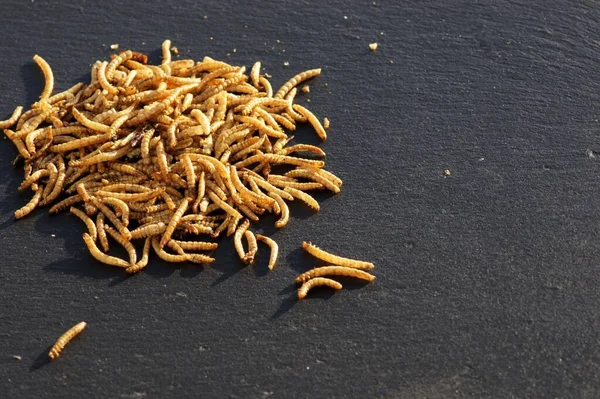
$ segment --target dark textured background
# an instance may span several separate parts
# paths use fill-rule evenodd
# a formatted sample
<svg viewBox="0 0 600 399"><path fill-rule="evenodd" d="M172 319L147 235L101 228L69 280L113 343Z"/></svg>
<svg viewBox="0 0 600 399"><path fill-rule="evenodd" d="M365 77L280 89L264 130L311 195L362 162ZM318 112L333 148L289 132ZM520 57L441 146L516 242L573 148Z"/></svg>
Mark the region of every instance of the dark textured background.
<svg viewBox="0 0 600 399"><path fill-rule="evenodd" d="M265 274L266 249L255 267L241 267L229 242L224 240L214 267L175 268L154 260L144 273L129 278L92 260L81 241L82 224L68 213L50 218L44 209L17 223L11 213L29 198L17 192L23 171L10 168L16 152L9 141L0 141L0 397L105 397L118 398L211 397L373 397L396 398L509 397L600 397L600 303L599 171L600 7L595 1L332 1L324 3L304 1L79 1L3 0L0 6L0 114L7 117L16 104L29 104L38 97L44 81L30 59L37 52L52 64L59 90L87 76L92 61L109 56L108 44L150 52L157 62L162 39L171 38L183 57L209 56L248 66L260 59L276 87L298 71L323 66L323 77L311 83L310 108L333 121L326 144L328 168L345 180L342 194L323 197L322 211L314 216L296 206L287 228L272 234L281 246L281 260L275 272ZM375 261L378 279L371 286L350 285L340 293L314 292L307 301L294 302L293 277L315 264L299 250L301 240L312 240L338 253ZM90 324L57 362L45 363L45 354L57 336L80 319ZM298 133L302 140L315 142L309 129ZM368 42L379 42L377 53L368 50Z"/></svg>

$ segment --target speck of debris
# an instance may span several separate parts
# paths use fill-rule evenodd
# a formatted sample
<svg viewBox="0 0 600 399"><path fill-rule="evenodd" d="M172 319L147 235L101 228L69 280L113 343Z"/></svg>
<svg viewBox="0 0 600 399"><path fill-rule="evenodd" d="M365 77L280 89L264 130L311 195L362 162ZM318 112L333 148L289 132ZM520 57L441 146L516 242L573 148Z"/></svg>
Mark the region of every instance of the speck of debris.
<svg viewBox="0 0 600 399"><path fill-rule="evenodd" d="M482 157L477 160L480 162L481 162L485 160L485 159L486 158Z"/></svg>
<svg viewBox="0 0 600 399"><path fill-rule="evenodd" d="M55 234L51 234L51 237L56 237L56 235Z"/></svg>
<svg viewBox="0 0 600 399"><path fill-rule="evenodd" d="M182 297L187 297L187 294L183 292L177 292L176 295Z"/></svg>
<svg viewBox="0 0 600 399"><path fill-rule="evenodd" d="M204 15L203 18L204 19L206 20L208 17L207 15Z"/></svg>
<svg viewBox="0 0 600 399"><path fill-rule="evenodd" d="M381 33L380 31L380 35L384 35L384 34L383 30Z"/></svg>
<svg viewBox="0 0 600 399"><path fill-rule="evenodd" d="M348 17L344 15L344 19L347 20L348 18Z"/></svg>
<svg viewBox="0 0 600 399"><path fill-rule="evenodd" d="M394 61L393 60L389 60L390 65L391 64L394 64Z"/></svg>
<svg viewBox="0 0 600 399"><path fill-rule="evenodd" d="M272 78L272 75L271 75L267 73L265 73L265 77L269 79Z"/></svg>
<svg viewBox="0 0 600 399"><path fill-rule="evenodd" d="M307 85L303 85L301 89L303 93L309 93L310 91L310 87Z"/></svg>
<svg viewBox="0 0 600 399"><path fill-rule="evenodd" d="M278 43L280 43L280 40L278 39L275 41Z"/></svg>
<svg viewBox="0 0 600 399"><path fill-rule="evenodd" d="M237 51L237 50L235 47L233 50L233 53L236 53Z"/></svg>
<svg viewBox="0 0 600 399"><path fill-rule="evenodd" d="M112 50L116 50L119 49L119 44L117 43L113 44L111 44L110 47Z"/></svg>
<svg viewBox="0 0 600 399"><path fill-rule="evenodd" d="M306 99L307 103L308 102L312 101L310 99Z"/></svg>
<svg viewBox="0 0 600 399"><path fill-rule="evenodd" d="M173 46L171 49L172 52L177 55L179 54L179 51L177 47Z"/></svg>
<svg viewBox="0 0 600 399"><path fill-rule="evenodd" d="M592 150L591 149L587 149L586 151L586 155L591 159L596 159L597 157L596 153Z"/></svg>
<svg viewBox="0 0 600 399"><path fill-rule="evenodd" d="M228 57L232 55L229 53L226 54L227 58Z"/></svg>
<svg viewBox="0 0 600 399"><path fill-rule="evenodd" d="M282 64L286 67L290 65L288 61L286 61Z"/></svg>
<svg viewBox="0 0 600 399"><path fill-rule="evenodd" d="M213 40L213 37L210 37L210 40Z"/></svg>
<svg viewBox="0 0 600 399"><path fill-rule="evenodd" d="M22 357L17 355L13 355L12 357L14 360L18 360L18 361L22 360Z"/></svg>
<svg viewBox="0 0 600 399"><path fill-rule="evenodd" d="M371 43L370 42L369 47L371 51L376 51L378 47L378 43Z"/></svg>
<svg viewBox="0 0 600 399"><path fill-rule="evenodd" d="M451 171L449 169L445 169L443 173L444 176L446 177L451 175Z"/></svg>

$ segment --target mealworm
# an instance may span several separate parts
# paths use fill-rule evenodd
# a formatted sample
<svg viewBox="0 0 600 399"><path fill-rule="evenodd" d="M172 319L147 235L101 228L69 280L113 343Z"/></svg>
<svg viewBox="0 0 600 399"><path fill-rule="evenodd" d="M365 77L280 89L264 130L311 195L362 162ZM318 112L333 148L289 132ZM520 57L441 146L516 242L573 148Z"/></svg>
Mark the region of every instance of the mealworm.
<svg viewBox="0 0 600 399"><path fill-rule="evenodd" d="M61 155L58 158L58 175L56 181L52 190L40 203L40 205L45 205L50 203L54 201L60 194L63 190L66 176L66 170L65 163Z"/></svg>
<svg viewBox="0 0 600 399"><path fill-rule="evenodd" d="M14 125L18 120L21 116L23 110L23 106L17 106L13 112L10 118L2 121L0 121L0 129L8 129Z"/></svg>
<svg viewBox="0 0 600 399"><path fill-rule="evenodd" d="M233 241L234 239L234 246L237 253L240 259L240 260L244 261L246 254L243 245L242 240L242 236L244 235L250 224L250 221L246 218L243 223L239 225L235 231Z"/></svg>
<svg viewBox="0 0 600 399"><path fill-rule="evenodd" d="M43 192L44 186L39 186L31 200L24 206L16 211L14 213L15 219L19 219L27 215L32 212L39 203Z"/></svg>
<svg viewBox="0 0 600 399"><path fill-rule="evenodd" d="M318 68L319 69L314 69L305 71L298 74L292 78L281 87L274 96L274 98L282 98L293 88L302 82L320 74L322 69Z"/></svg>
<svg viewBox="0 0 600 399"><path fill-rule="evenodd" d="M80 210L74 207L71 207L70 210L71 213L81 219L85 224L93 241L97 241L97 231L95 223L86 214Z"/></svg>
<svg viewBox="0 0 600 399"><path fill-rule="evenodd" d="M255 63L251 69L250 76L253 85L258 88L259 86L259 78L260 76L261 62L259 61Z"/></svg>
<svg viewBox="0 0 600 399"><path fill-rule="evenodd" d="M130 213L129 207L125 202L115 197L105 197L100 200L105 204L113 206L115 209L119 209L116 215L121 217L123 225L127 227L129 224L129 211Z"/></svg>
<svg viewBox="0 0 600 399"><path fill-rule="evenodd" d="M302 169L300 168L286 173L286 176L293 177L298 177L310 179L322 185L326 188L335 193L340 193L340 187L327 178L320 174L314 169Z"/></svg>
<svg viewBox="0 0 600 399"><path fill-rule="evenodd" d="M48 354L49 358L53 360L59 357L60 354L64 348L72 339L83 331L86 327L87 323L82 321L77 324L71 328L61 335L52 347Z"/></svg>
<svg viewBox="0 0 600 399"><path fill-rule="evenodd" d="M362 270L343 266L324 266L322 267L317 267L299 275L295 280L297 284L301 284L313 278L325 276L330 276L334 275L343 276L347 276L365 280L370 281L375 280L375 276L368 273Z"/></svg>
<svg viewBox="0 0 600 399"><path fill-rule="evenodd" d="M113 266L124 268L130 267L130 264L122 259L112 256L106 254L99 250L92 238L88 233L83 233L83 239L91 255L97 260L102 263Z"/></svg>
<svg viewBox="0 0 600 399"><path fill-rule="evenodd" d="M309 253L315 257L329 263L342 266L359 269L368 270L372 269L375 267L373 263L337 256L323 250L319 248L313 244L309 242L303 242L302 247Z"/></svg>
<svg viewBox="0 0 600 399"><path fill-rule="evenodd" d="M167 253L160 245L158 238L155 235L152 239L152 245L155 251L160 258L168 262L176 263L179 262L184 262L189 261L189 255L175 255Z"/></svg>
<svg viewBox="0 0 600 399"><path fill-rule="evenodd" d="M284 188L284 191L290 193L291 195L307 204L309 207L316 211L320 211L320 207L318 203L313 197L308 194L304 192L288 186Z"/></svg>
<svg viewBox="0 0 600 399"><path fill-rule="evenodd" d="M283 188L287 187L291 187L301 191L318 190L322 190L326 188L320 183L314 182L305 182L287 181L273 178L269 175L269 181L272 185Z"/></svg>
<svg viewBox="0 0 600 399"><path fill-rule="evenodd" d="M292 108L305 117L315 130L320 139L324 141L328 138L325 130L323 126L317 117L310 111L304 107L298 104L294 104Z"/></svg>
<svg viewBox="0 0 600 399"><path fill-rule="evenodd" d="M231 215L235 218L237 218L241 219L242 215L236 210L220 198L213 192L209 190L208 194L209 198L218 206L226 212Z"/></svg>
<svg viewBox="0 0 600 399"><path fill-rule="evenodd" d="M54 76L51 68L49 64L40 56L36 54L33 59L38 66L41 70L44 76L45 81L45 85L43 90L40 96L40 101L43 101L49 98L53 91L54 87Z"/></svg>
<svg viewBox="0 0 600 399"><path fill-rule="evenodd" d="M342 290L342 284L334 280L327 278L321 277L317 277L309 280L303 283L303 284L298 291L298 298L301 299L305 298L308 293L313 287L320 286L327 286L332 288L336 290Z"/></svg>
<svg viewBox="0 0 600 399"><path fill-rule="evenodd" d="M110 61L106 67L105 75L108 80L112 79L116 69L124 62L132 58L134 54L129 50L128 50L121 53Z"/></svg>
<svg viewBox="0 0 600 399"><path fill-rule="evenodd" d="M130 266L134 266L137 261L137 256L135 248L131 242L125 239L115 230L106 224L103 229L128 252Z"/></svg>
<svg viewBox="0 0 600 399"><path fill-rule="evenodd" d="M280 218L276 221L275 225L277 228L281 228L285 226L289 221L289 209L282 197L277 194L273 192L269 192L269 196L270 196L275 199L280 209L280 214L281 214Z"/></svg>
<svg viewBox="0 0 600 399"><path fill-rule="evenodd" d="M97 80L101 87L109 93L109 94L114 95L118 93L118 89L111 84L108 80L106 75L106 71L108 63L104 62L99 65L99 66L97 70Z"/></svg>
<svg viewBox="0 0 600 399"><path fill-rule="evenodd" d="M133 266L128 267L125 271L128 274L133 274L138 272L147 266L149 258L149 254L151 246L152 237L147 237L145 241L144 246L142 252L142 258Z"/></svg>
<svg viewBox="0 0 600 399"><path fill-rule="evenodd" d="M251 264L254 262L254 258L258 250L256 238L254 234L249 230L245 230L244 235L248 243L248 250L244 256L242 260L247 263Z"/></svg>
<svg viewBox="0 0 600 399"><path fill-rule="evenodd" d="M141 226L131 231L131 235L132 239L137 239L141 238L154 236L162 234L167 228L166 224L162 222L156 222L158 223L153 223Z"/></svg>
<svg viewBox="0 0 600 399"><path fill-rule="evenodd" d="M124 238L131 241L131 233L128 229L122 222L115 214L114 212L98 199L91 197L91 203L103 213L117 229ZM100 236L100 228L101 227L97 226L98 231Z"/></svg>
<svg viewBox="0 0 600 399"><path fill-rule="evenodd" d="M187 210L189 205L189 200L186 198L184 198L171 219L161 239L160 244L161 249L167 244L176 228L180 220L183 215Z"/></svg>
<svg viewBox="0 0 600 399"><path fill-rule="evenodd" d="M260 234L256 234L256 239L263 242L269 246L271 251L269 260L268 267L269 270L273 270L277 262L279 248L276 242L270 238L262 235Z"/></svg>
<svg viewBox="0 0 600 399"><path fill-rule="evenodd" d="M214 243L198 241L182 241L171 239L171 240L180 246L183 250L198 251L203 251L207 250L210 251L218 249L218 244Z"/></svg>
<svg viewBox="0 0 600 399"><path fill-rule="evenodd" d="M297 144L290 147L284 148L277 152L278 155L288 155L294 152L310 152L317 155L322 156L326 155L324 151L318 147L312 145L304 144Z"/></svg>
<svg viewBox="0 0 600 399"><path fill-rule="evenodd" d="M285 191L273 186L272 184L264 180L257 178L253 176L250 176L250 180L251 178L257 185L261 187L268 192L272 192L285 199L291 201L295 198L289 193Z"/></svg>

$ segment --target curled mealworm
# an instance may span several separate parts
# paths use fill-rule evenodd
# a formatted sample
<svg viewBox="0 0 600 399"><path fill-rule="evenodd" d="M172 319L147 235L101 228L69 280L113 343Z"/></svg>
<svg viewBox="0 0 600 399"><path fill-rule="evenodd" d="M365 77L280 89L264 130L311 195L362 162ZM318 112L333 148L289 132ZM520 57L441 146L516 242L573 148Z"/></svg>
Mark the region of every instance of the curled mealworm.
<svg viewBox="0 0 600 399"><path fill-rule="evenodd" d="M144 246L142 252L142 258L133 266L128 267L125 272L129 274L133 274L138 272L147 266L149 258L149 254L151 246L152 237L147 237L145 241Z"/></svg>
<svg viewBox="0 0 600 399"><path fill-rule="evenodd" d="M87 323L82 321L72 327L60 336L53 346L49 352L48 356L53 360L57 358L60 354L64 348L72 339L83 331L86 327Z"/></svg>
<svg viewBox="0 0 600 399"><path fill-rule="evenodd" d="M115 230L109 226L105 225L104 228L106 232L126 250L128 254L130 266L135 266L137 260L137 256L135 248L131 242L125 239Z"/></svg>
<svg viewBox="0 0 600 399"><path fill-rule="evenodd" d="M243 223L239 225L235 231L233 241L234 239L234 246L237 253L240 259L240 260L244 261L246 254L243 247L242 238L248 228L250 224L249 220L247 218Z"/></svg>
<svg viewBox="0 0 600 399"><path fill-rule="evenodd" d="M301 284L313 278L324 276L338 275L339 276L347 276L365 280L369 281L373 281L376 277L362 270L343 266L324 266L322 267L315 268L299 275L296 279L296 283Z"/></svg>
<svg viewBox="0 0 600 399"><path fill-rule="evenodd" d="M289 209L282 197L277 194L271 191L268 195L274 198L279 206L281 215L279 220L276 221L275 225L277 228L281 228L288 224L289 218Z"/></svg>
<svg viewBox="0 0 600 399"><path fill-rule="evenodd" d="M254 262L254 258L258 250L256 238L254 234L249 230L245 230L244 235L248 243L248 250L244 256L243 261L250 264Z"/></svg>
<svg viewBox="0 0 600 399"><path fill-rule="evenodd" d="M88 233L83 233L83 239L90 253L94 258L103 263L109 265L124 268L130 267L129 263L119 258L112 256L106 254L99 250L92 238Z"/></svg>
<svg viewBox="0 0 600 399"><path fill-rule="evenodd" d="M314 69L305 71L298 74L292 78L281 87L274 96L276 98L282 98L293 88L302 82L320 74L322 69L318 68L319 69Z"/></svg>
<svg viewBox="0 0 600 399"><path fill-rule="evenodd" d="M277 262L279 248L276 242L270 238L259 234L256 234L256 239L263 242L269 246L271 250L270 255L268 266L268 270L273 270Z"/></svg>
<svg viewBox="0 0 600 399"><path fill-rule="evenodd" d="M336 290L342 290L342 284L334 280L328 278L320 277L315 277L303 283L303 284L298 291L298 298L301 299L305 298L308 293L313 287L320 286L327 286L332 288Z"/></svg>
<svg viewBox="0 0 600 399"><path fill-rule="evenodd" d="M19 219L27 215L32 212L39 203L42 196L43 191L44 187L43 186L39 186L31 200L24 206L16 211L14 213L15 219Z"/></svg>
<svg viewBox="0 0 600 399"><path fill-rule="evenodd" d="M36 54L33 59L42 71L45 81L45 85L43 90L40 96L40 102L48 99L52 93L54 88L54 78L52 70L49 64L40 56Z"/></svg>
<svg viewBox="0 0 600 399"><path fill-rule="evenodd" d="M292 108L305 117L313 127L321 140L326 140L327 136L326 132L323 126L317 117L310 111L304 107L298 104L294 104Z"/></svg>
<svg viewBox="0 0 600 399"><path fill-rule="evenodd" d="M80 210L74 207L70 207L70 212L82 220L88 228L89 234L93 240L94 241L98 240L97 239L97 231L95 223L86 214Z"/></svg>
<svg viewBox="0 0 600 399"><path fill-rule="evenodd" d="M20 117L22 113L23 109L23 107L21 106L17 106L13 112L10 118L3 121L0 121L0 129L8 129L14 125Z"/></svg>
<svg viewBox="0 0 600 399"><path fill-rule="evenodd" d="M329 263L342 266L359 269L369 270L375 267L373 263L337 256L323 250L319 248L313 244L309 242L303 242L302 247L309 253L315 257Z"/></svg>

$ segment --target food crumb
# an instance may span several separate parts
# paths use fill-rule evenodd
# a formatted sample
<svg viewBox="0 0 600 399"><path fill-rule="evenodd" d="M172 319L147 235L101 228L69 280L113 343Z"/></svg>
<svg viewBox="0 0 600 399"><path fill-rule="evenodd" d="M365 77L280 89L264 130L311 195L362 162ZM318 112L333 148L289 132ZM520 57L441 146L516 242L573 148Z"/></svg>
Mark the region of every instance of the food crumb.
<svg viewBox="0 0 600 399"><path fill-rule="evenodd" d="M330 121L326 116L323 121L323 126L325 130L329 129L330 125Z"/></svg>
<svg viewBox="0 0 600 399"><path fill-rule="evenodd" d="M282 64L286 67L289 66L289 62L287 61L286 61Z"/></svg>
<svg viewBox="0 0 600 399"><path fill-rule="evenodd" d="M18 360L18 361L22 360L22 357L17 355L13 355L12 357L14 360Z"/></svg>
<svg viewBox="0 0 600 399"><path fill-rule="evenodd" d="M55 234L51 234L51 238L52 236L53 238L57 236Z"/></svg>
<svg viewBox="0 0 600 399"><path fill-rule="evenodd" d="M206 20L208 17L207 15L204 15L203 18L204 19Z"/></svg>
<svg viewBox="0 0 600 399"><path fill-rule="evenodd" d="M449 169L445 169L443 173L444 176L446 177L451 175L451 171Z"/></svg>
<svg viewBox="0 0 600 399"><path fill-rule="evenodd" d="M371 51L376 51L378 47L378 43L371 43L370 42L369 47Z"/></svg>
<svg viewBox="0 0 600 399"><path fill-rule="evenodd" d="M237 51L237 50L235 47L233 50L233 53L236 53Z"/></svg>
<svg viewBox="0 0 600 399"><path fill-rule="evenodd" d="M310 91L310 87L307 85L303 85L301 89L303 93L309 93Z"/></svg>
<svg viewBox="0 0 600 399"><path fill-rule="evenodd" d="M171 49L172 52L177 55L179 54L179 51L177 47L173 46Z"/></svg>
<svg viewBox="0 0 600 399"><path fill-rule="evenodd" d="M111 44L110 47L112 50L116 50L119 49L119 44L117 43L113 44Z"/></svg>
<svg viewBox="0 0 600 399"><path fill-rule="evenodd" d="M344 16L344 19L347 20L349 18L346 16Z"/></svg>

